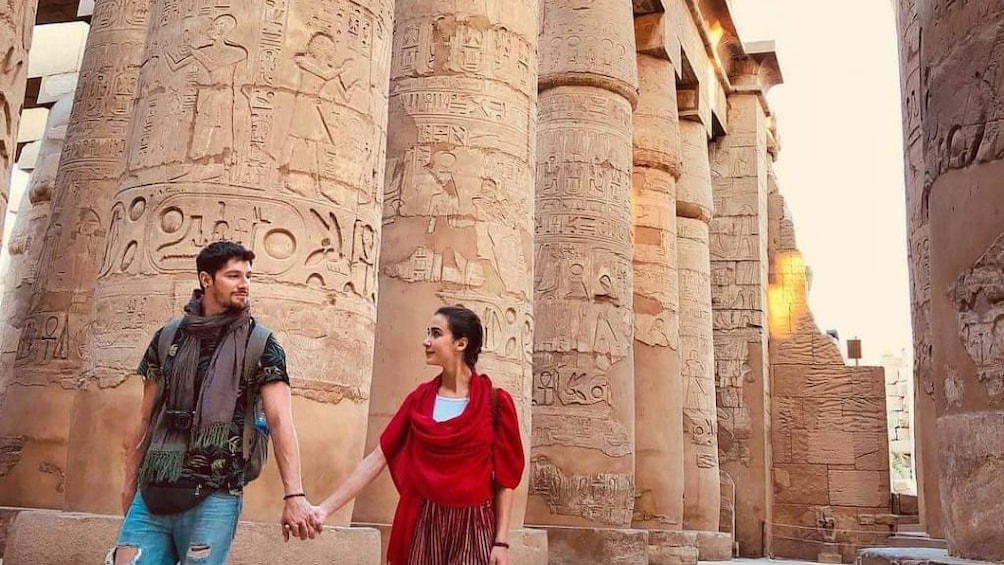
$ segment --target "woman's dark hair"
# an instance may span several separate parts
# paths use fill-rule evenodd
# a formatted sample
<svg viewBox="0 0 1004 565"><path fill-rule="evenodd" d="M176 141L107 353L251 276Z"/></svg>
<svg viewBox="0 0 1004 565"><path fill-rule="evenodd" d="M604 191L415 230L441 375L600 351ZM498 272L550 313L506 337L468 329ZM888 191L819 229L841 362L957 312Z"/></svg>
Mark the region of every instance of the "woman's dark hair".
<svg viewBox="0 0 1004 565"><path fill-rule="evenodd" d="M455 339L466 338L469 343L464 351L464 359L466 364L473 369L477 363L483 344L483 328L481 320L475 312L461 305L440 307L434 314L441 315L447 320L449 329Z"/></svg>

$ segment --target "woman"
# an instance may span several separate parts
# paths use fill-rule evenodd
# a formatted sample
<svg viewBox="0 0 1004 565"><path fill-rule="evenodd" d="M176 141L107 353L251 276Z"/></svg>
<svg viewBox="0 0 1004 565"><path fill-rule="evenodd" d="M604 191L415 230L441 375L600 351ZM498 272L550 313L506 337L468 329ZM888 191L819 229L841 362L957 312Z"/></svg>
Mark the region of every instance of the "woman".
<svg viewBox="0 0 1004 565"><path fill-rule="evenodd" d="M379 446L360 463L346 481L314 511L320 523L354 497L388 465L400 498L393 522L387 560L388 565L508 565L507 540L514 488L519 484L524 467L524 455L515 407L509 393L495 388L488 377L477 373L475 366L484 340L481 321L473 311L460 306L447 306L435 311L424 342L427 364L443 368L438 377L420 385L408 396L381 435Z"/></svg>

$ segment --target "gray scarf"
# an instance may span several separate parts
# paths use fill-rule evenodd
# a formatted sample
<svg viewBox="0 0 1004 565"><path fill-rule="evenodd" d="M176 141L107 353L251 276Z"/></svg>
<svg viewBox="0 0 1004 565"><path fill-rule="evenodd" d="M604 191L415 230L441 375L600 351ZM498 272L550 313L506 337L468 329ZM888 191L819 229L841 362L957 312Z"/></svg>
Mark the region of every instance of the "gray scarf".
<svg viewBox="0 0 1004 565"><path fill-rule="evenodd" d="M202 316L203 291L196 289L186 307L184 319L181 326L184 330L183 338L178 344L171 370L159 383L153 415L154 429L140 473L141 481L174 482L180 477L186 452L191 448L228 447L232 420L238 397L251 318L249 309L229 309L215 316ZM196 386L201 344L204 340L219 340L201 385ZM186 411L193 416L190 430L171 429L166 423L166 414L170 411Z"/></svg>

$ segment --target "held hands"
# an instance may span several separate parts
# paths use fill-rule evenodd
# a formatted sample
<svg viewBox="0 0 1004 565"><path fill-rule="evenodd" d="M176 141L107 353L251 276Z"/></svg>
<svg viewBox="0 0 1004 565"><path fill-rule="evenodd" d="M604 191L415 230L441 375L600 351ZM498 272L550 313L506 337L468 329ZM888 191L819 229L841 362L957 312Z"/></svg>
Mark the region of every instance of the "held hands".
<svg viewBox="0 0 1004 565"><path fill-rule="evenodd" d="M281 521L284 541L288 542L291 536L302 540L313 539L322 532L323 522L315 519L313 508L303 495L286 498Z"/></svg>

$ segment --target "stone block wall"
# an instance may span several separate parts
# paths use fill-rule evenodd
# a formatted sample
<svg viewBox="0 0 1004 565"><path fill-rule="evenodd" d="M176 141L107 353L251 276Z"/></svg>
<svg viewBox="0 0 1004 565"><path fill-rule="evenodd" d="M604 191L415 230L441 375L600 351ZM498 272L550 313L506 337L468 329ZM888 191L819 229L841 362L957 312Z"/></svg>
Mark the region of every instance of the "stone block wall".
<svg viewBox="0 0 1004 565"><path fill-rule="evenodd" d="M794 242L791 220L784 211L783 200L775 189L771 195L771 283L768 289L771 337L770 352L774 509L772 532L773 556L815 560L823 554L840 554L845 562L852 562L858 548L880 544L889 530L877 521L877 515L890 512L889 454L887 441L885 382L882 367L847 367L835 340L818 330L807 303L807 270Z"/></svg>

